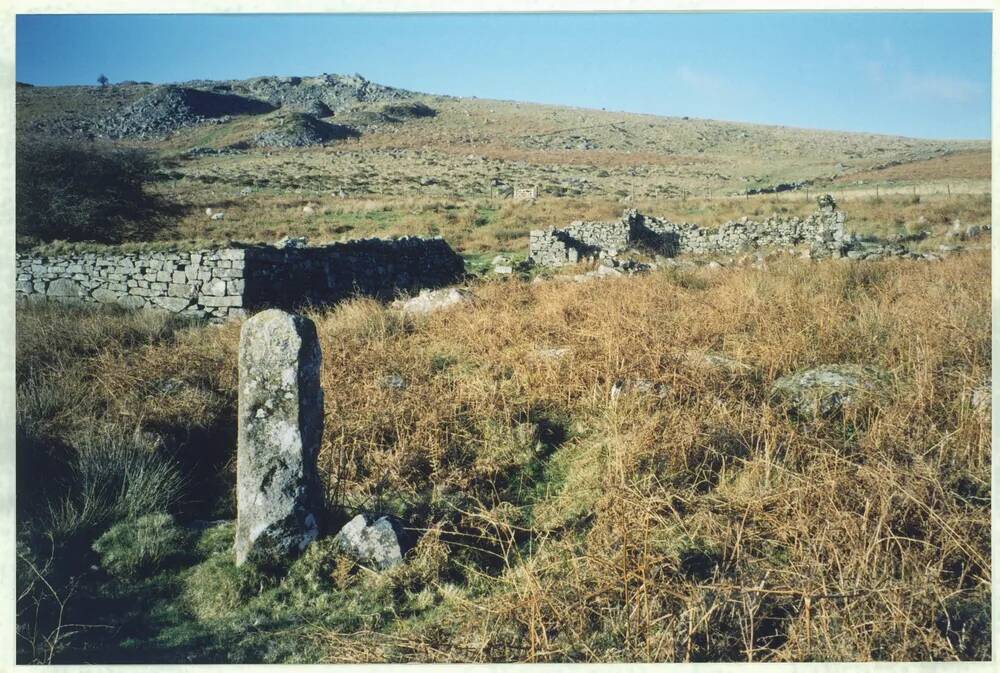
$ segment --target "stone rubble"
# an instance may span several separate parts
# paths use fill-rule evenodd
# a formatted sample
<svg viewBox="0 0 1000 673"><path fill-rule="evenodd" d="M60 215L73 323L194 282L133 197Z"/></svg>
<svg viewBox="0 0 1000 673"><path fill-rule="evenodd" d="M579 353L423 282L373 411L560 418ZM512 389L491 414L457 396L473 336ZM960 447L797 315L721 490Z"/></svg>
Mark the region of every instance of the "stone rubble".
<svg viewBox="0 0 1000 673"><path fill-rule="evenodd" d="M808 243L816 256L839 256L853 241L844 231L845 213L836 210L831 197L820 198L820 210L806 218L773 216L763 221L753 221L746 217L725 223L716 230L708 230L692 224L680 223L643 215L633 209L627 210L617 222L574 222L564 229L535 230L529 234L529 260L542 266L560 266L600 257L602 252L611 257L626 249L644 248L663 256L672 257L682 253L732 253L762 247L788 247Z"/></svg>
<svg viewBox="0 0 1000 673"><path fill-rule="evenodd" d="M401 309L404 314L411 315L424 315L455 306L472 303L475 299L475 295L466 289L453 287L433 291L427 290L421 291L418 296L403 300L398 300L393 303L394 307Z"/></svg>
<svg viewBox="0 0 1000 673"><path fill-rule="evenodd" d="M837 209L831 196L819 197L820 210L805 218L773 216L763 221L753 221L746 217L723 224L718 230L708 230L689 224L679 224L639 214L636 210L627 210L619 222L574 222L564 229L535 230L530 233L528 264L546 267L557 267L587 262L599 262L612 270L598 268L572 277L577 281L640 272L660 267L716 270L735 263L765 270L773 254L743 255L739 261L676 259L677 255L688 253L699 255L730 254L762 248L784 250L806 260L833 258L855 261L895 258L940 262L941 254L959 251L960 246L941 246L938 253L914 251L906 243L926 239L927 232L894 236L885 240L858 237L845 232L846 215ZM953 239L965 241L990 231L990 226L971 225L963 230L957 221L949 235ZM640 250L654 256L655 264L637 268L635 260L624 261L618 257L625 250Z"/></svg>

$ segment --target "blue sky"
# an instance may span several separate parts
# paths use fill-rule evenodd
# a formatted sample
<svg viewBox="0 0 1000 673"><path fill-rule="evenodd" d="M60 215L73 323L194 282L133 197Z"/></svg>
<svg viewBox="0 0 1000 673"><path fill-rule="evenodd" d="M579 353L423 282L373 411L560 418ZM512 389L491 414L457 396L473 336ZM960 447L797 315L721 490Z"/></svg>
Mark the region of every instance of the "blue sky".
<svg viewBox="0 0 1000 673"><path fill-rule="evenodd" d="M657 114L938 138L988 138L990 133L991 21L988 13L651 13L637 14L239 15L21 15L17 16L16 79L38 85L92 84L101 72L115 82L128 79L158 82L296 74L359 73L376 82L432 93L539 102Z"/></svg>

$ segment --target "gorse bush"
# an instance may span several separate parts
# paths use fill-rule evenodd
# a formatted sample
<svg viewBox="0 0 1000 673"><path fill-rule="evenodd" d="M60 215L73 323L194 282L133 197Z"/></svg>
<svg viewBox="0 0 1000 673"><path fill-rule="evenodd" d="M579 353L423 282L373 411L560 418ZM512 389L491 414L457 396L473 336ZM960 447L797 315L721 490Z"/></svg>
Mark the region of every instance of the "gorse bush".
<svg viewBox="0 0 1000 673"><path fill-rule="evenodd" d="M16 145L16 232L20 241L28 243L58 240L112 243L149 238L167 225L166 217L177 211L160 196L154 196L145 187L157 169L158 162L149 151L92 142L57 140L33 136L18 137Z"/></svg>

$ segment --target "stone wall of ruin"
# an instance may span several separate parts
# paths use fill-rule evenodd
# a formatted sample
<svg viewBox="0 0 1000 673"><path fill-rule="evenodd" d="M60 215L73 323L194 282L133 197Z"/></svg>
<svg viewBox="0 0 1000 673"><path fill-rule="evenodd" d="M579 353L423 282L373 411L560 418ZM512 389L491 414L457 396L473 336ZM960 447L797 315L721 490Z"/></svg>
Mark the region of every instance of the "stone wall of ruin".
<svg viewBox="0 0 1000 673"><path fill-rule="evenodd" d="M752 220L746 217L725 223L716 229L708 229L687 223L677 223L664 219L643 215L634 210L627 211L620 220L613 222L575 222L563 229L531 231L529 245L529 259L542 266L558 266L575 263L603 252L611 254L631 248L642 248L652 253L669 256L685 253L733 253L765 247L790 247L807 244L814 250L837 254L842 249L848 238L844 230L845 214L832 208L824 208L806 217L776 215L763 220Z"/></svg>
<svg viewBox="0 0 1000 673"><path fill-rule="evenodd" d="M400 292L436 287L459 280L465 270L462 259L441 239L406 238L390 240L360 240L317 247L277 248L270 246L248 246L186 252L95 252L51 256L16 254L16 292L19 299L30 301L49 300L116 304L124 307L161 309L184 315L220 319L243 316L248 311L272 307L282 308L334 302L355 294L388 298Z"/></svg>

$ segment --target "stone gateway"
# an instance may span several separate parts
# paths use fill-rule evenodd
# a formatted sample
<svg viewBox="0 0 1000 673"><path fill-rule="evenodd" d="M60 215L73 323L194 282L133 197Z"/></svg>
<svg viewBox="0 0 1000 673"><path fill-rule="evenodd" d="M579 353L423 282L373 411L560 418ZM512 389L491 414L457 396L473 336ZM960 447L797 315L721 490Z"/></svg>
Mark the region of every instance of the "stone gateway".
<svg viewBox="0 0 1000 673"><path fill-rule="evenodd" d="M320 384L321 354L315 325L304 317L272 309L261 312L245 322L241 330L239 356L238 445L237 468L237 522L234 548L237 566L249 561L264 567L281 567L289 558L297 555L319 535L323 501L316 463L323 427L323 399Z"/></svg>

